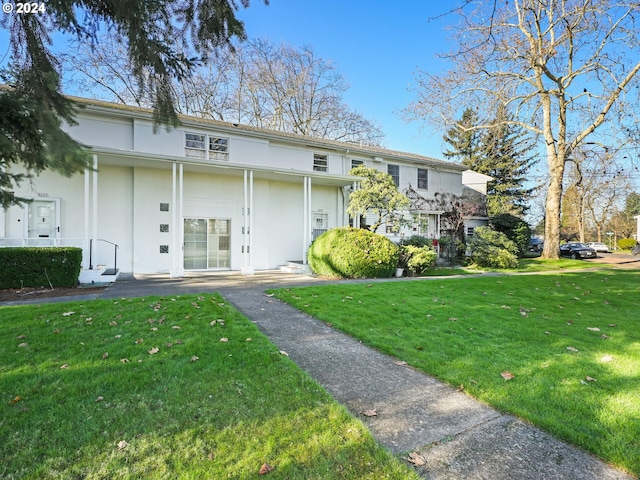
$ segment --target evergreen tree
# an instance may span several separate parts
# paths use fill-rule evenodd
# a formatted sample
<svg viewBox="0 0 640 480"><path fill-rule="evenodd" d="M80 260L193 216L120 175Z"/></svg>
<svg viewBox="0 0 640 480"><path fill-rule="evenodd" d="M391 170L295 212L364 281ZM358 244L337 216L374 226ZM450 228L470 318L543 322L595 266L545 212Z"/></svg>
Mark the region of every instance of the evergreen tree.
<svg viewBox="0 0 640 480"><path fill-rule="evenodd" d="M62 131L62 123L74 124L75 103L61 94L60 61L49 48L52 43L49 32L61 31L70 34L80 42L87 42L96 47L97 32L104 26L126 46L133 73L139 87L153 92L154 118L155 122L175 126L178 122L171 80L182 78L219 48L230 45L232 38L245 38L244 26L235 16L237 0L182 0L178 1L118 0L109 1L91 0L72 0L67 2L45 2L43 11L36 14L5 13L0 18L0 27L9 30L11 55L6 69L0 71L0 79L10 87L0 89L0 201L5 208L21 200L13 197L12 190L22 181L50 167L68 176L85 168L87 161L81 147ZM250 0L239 0L245 8Z"/></svg>
<svg viewBox="0 0 640 480"><path fill-rule="evenodd" d="M453 147L443 153L445 157L458 160L465 166L474 171L491 176L494 180L487 185L487 214L491 216L507 213L520 216L527 211L527 202L532 190L524 187L526 173L535 159L530 154L534 145L523 129L510 122L510 118L501 106L489 128L480 127L478 116L472 108L465 109L459 122L447 132L443 139Z"/></svg>
<svg viewBox="0 0 640 480"><path fill-rule="evenodd" d="M527 212L528 206L528 200L534 188L525 188L526 175L535 160L532 152L534 145L526 131L517 125L509 122L511 120L506 112L500 108L490 128L486 129L481 138L481 160L470 169L490 176L495 179L489 183L487 193L487 210L490 217L504 213L520 216Z"/></svg>
<svg viewBox="0 0 640 480"><path fill-rule="evenodd" d="M481 154L479 141L480 135L477 129L478 119L476 112L471 108L466 108L463 113L460 121L448 130L443 137L444 141L453 147L449 150L445 150L443 154L445 158L457 161L470 168L473 169L471 166L476 164Z"/></svg>

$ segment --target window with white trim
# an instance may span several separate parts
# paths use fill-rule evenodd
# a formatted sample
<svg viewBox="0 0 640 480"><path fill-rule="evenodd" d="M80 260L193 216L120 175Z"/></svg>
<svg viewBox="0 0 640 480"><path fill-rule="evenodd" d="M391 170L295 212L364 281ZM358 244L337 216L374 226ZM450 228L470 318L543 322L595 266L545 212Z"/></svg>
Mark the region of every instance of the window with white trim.
<svg viewBox="0 0 640 480"><path fill-rule="evenodd" d="M206 158L206 152L205 147L206 135L193 133L185 132L185 154L187 157L200 158Z"/></svg>
<svg viewBox="0 0 640 480"><path fill-rule="evenodd" d="M352 169L364 164L364 161L360 159L351 159L351 167Z"/></svg>
<svg viewBox="0 0 640 480"><path fill-rule="evenodd" d="M314 153L313 164L313 170L316 171L323 172L327 172L328 168L328 160L327 155L315 154Z"/></svg>
<svg viewBox="0 0 640 480"><path fill-rule="evenodd" d="M426 169L418 168L417 171L417 185L419 189L429 190L428 189L428 170Z"/></svg>
<svg viewBox="0 0 640 480"><path fill-rule="evenodd" d="M399 178L400 174L399 169L399 165L388 164L388 174L391 175L396 186L399 186Z"/></svg>
<svg viewBox="0 0 640 480"><path fill-rule="evenodd" d="M467 227L466 235L469 236L469 237L474 235L474 233L475 227Z"/></svg>
<svg viewBox="0 0 640 480"><path fill-rule="evenodd" d="M195 158L223 161L228 160L228 155L229 139L212 135L208 135L190 132L185 132L185 156Z"/></svg>

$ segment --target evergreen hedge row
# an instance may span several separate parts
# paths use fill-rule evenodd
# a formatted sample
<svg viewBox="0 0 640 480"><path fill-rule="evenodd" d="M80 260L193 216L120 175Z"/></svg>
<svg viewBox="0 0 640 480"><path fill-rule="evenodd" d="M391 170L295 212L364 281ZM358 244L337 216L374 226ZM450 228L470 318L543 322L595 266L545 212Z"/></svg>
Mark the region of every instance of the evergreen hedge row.
<svg viewBox="0 0 640 480"><path fill-rule="evenodd" d="M82 262L82 249L74 247L9 247L0 249L0 288L49 287L72 287L77 285Z"/></svg>

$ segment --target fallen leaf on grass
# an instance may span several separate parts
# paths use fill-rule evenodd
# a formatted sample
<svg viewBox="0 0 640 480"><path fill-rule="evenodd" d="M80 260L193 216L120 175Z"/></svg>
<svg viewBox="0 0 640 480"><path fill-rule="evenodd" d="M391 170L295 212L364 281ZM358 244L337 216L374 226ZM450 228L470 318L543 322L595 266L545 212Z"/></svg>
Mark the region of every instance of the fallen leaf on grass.
<svg viewBox="0 0 640 480"><path fill-rule="evenodd" d="M281 351L283 350L279 351L280 354L288 357L290 355L285 351Z"/></svg>
<svg viewBox="0 0 640 480"><path fill-rule="evenodd" d="M225 337L224 337L220 339L220 343L221 342L225 343L229 341L229 339Z"/></svg>
<svg viewBox="0 0 640 480"><path fill-rule="evenodd" d="M370 409L363 412L363 414L364 416L369 417L378 416L378 414L376 411L376 409Z"/></svg>
<svg viewBox="0 0 640 480"><path fill-rule="evenodd" d="M419 466L423 466L426 464L426 460L423 456L416 452L411 452L407 458L407 461L419 467Z"/></svg>
<svg viewBox="0 0 640 480"><path fill-rule="evenodd" d="M24 335L19 335L17 338L22 340L26 338L26 335L22 334Z"/></svg>
<svg viewBox="0 0 640 480"><path fill-rule="evenodd" d="M463 384L459 384L461 385L455 390L458 391L462 391L464 390L464 386Z"/></svg>
<svg viewBox="0 0 640 480"><path fill-rule="evenodd" d="M578 352L579 350L574 347L570 346L566 347L567 350L574 352Z"/></svg>
<svg viewBox="0 0 640 480"><path fill-rule="evenodd" d="M130 361L126 358L121 358L120 361L122 363L127 363Z"/></svg>
<svg viewBox="0 0 640 480"><path fill-rule="evenodd" d="M605 356L601 357L600 361L606 363L611 362L613 361L613 357L610 355L603 355Z"/></svg>
<svg viewBox="0 0 640 480"><path fill-rule="evenodd" d="M15 398L9 401L9 404L14 404L18 403L21 399L21 397L20 396L16 396Z"/></svg>
<svg viewBox="0 0 640 480"><path fill-rule="evenodd" d="M117 326L118 325L116 321L111 321L110 320L109 325L113 326Z"/></svg>
<svg viewBox="0 0 640 480"><path fill-rule="evenodd" d="M394 365L399 366L406 366L407 364L407 362L405 361L396 361L395 360Z"/></svg>
<svg viewBox="0 0 640 480"><path fill-rule="evenodd" d="M159 348L158 347L154 347L147 352L152 355L157 353L159 352Z"/></svg>
<svg viewBox="0 0 640 480"><path fill-rule="evenodd" d="M598 332L601 330L597 327L587 327L587 330Z"/></svg>
<svg viewBox="0 0 640 480"><path fill-rule="evenodd" d="M125 441L125 440L123 440L119 442L118 441L117 448L118 446L118 450L122 450L129 446L128 442Z"/></svg>
<svg viewBox="0 0 640 480"><path fill-rule="evenodd" d="M95 402L100 402L104 400L104 397L102 396L98 396L95 400Z"/></svg>
<svg viewBox="0 0 640 480"><path fill-rule="evenodd" d="M181 329L181 327L177 325L172 326L173 329Z"/></svg>
<svg viewBox="0 0 640 480"><path fill-rule="evenodd" d="M27 342L23 342L19 344L18 347L27 347L28 345L28 343Z"/></svg>
<svg viewBox="0 0 640 480"><path fill-rule="evenodd" d="M615 327L618 325L614 323L611 323L607 325L610 327Z"/></svg>
<svg viewBox="0 0 640 480"><path fill-rule="evenodd" d="M275 468L267 463L264 463L261 467L258 473L260 474L258 475L264 475L269 473L273 471L274 469Z"/></svg>
<svg viewBox="0 0 640 480"><path fill-rule="evenodd" d="M102 355L102 359L104 359L108 358L109 355L108 352L106 352Z"/></svg>
<svg viewBox="0 0 640 480"><path fill-rule="evenodd" d="M253 339L250 337L249 336L246 340L246 342L251 342Z"/></svg>
<svg viewBox="0 0 640 480"><path fill-rule="evenodd" d="M588 381L593 382L597 381L597 379L589 376L587 376L584 378Z"/></svg>
<svg viewBox="0 0 640 480"><path fill-rule="evenodd" d="M135 343L136 344L144 343L142 342L145 341L141 338L140 338L136 340Z"/></svg>
<svg viewBox="0 0 640 480"><path fill-rule="evenodd" d="M507 381L512 379L515 378L514 374L508 371L502 371L500 375Z"/></svg>
<svg viewBox="0 0 640 480"><path fill-rule="evenodd" d="M195 362L199 360L199 357L194 355L194 356L191 357L190 362Z"/></svg>
<svg viewBox="0 0 640 480"><path fill-rule="evenodd" d="M69 368L69 364L62 364L64 365L60 366L60 369L67 369Z"/></svg>
<svg viewBox="0 0 640 480"><path fill-rule="evenodd" d="M61 315L64 316L69 316L74 314L76 312L72 311L67 311L69 312L65 312Z"/></svg>

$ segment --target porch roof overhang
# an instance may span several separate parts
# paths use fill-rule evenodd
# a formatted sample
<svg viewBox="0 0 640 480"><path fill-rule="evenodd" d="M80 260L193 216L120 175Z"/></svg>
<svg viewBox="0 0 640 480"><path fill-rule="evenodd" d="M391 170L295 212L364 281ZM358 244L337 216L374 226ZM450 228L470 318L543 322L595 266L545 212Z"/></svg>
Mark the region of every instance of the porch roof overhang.
<svg viewBox="0 0 640 480"><path fill-rule="evenodd" d="M325 186L342 187L351 186L354 182L363 181L363 177L348 175L333 174L321 172L269 167L234 162L196 159L192 158L104 148L100 147L91 147L87 152L97 155L99 164L113 165L117 166L161 169L170 170L173 164L179 163L184 165L184 172L190 172L223 175L224 176L241 177L247 169L253 171L254 178L293 183L303 183L305 177L312 177L312 184Z"/></svg>

